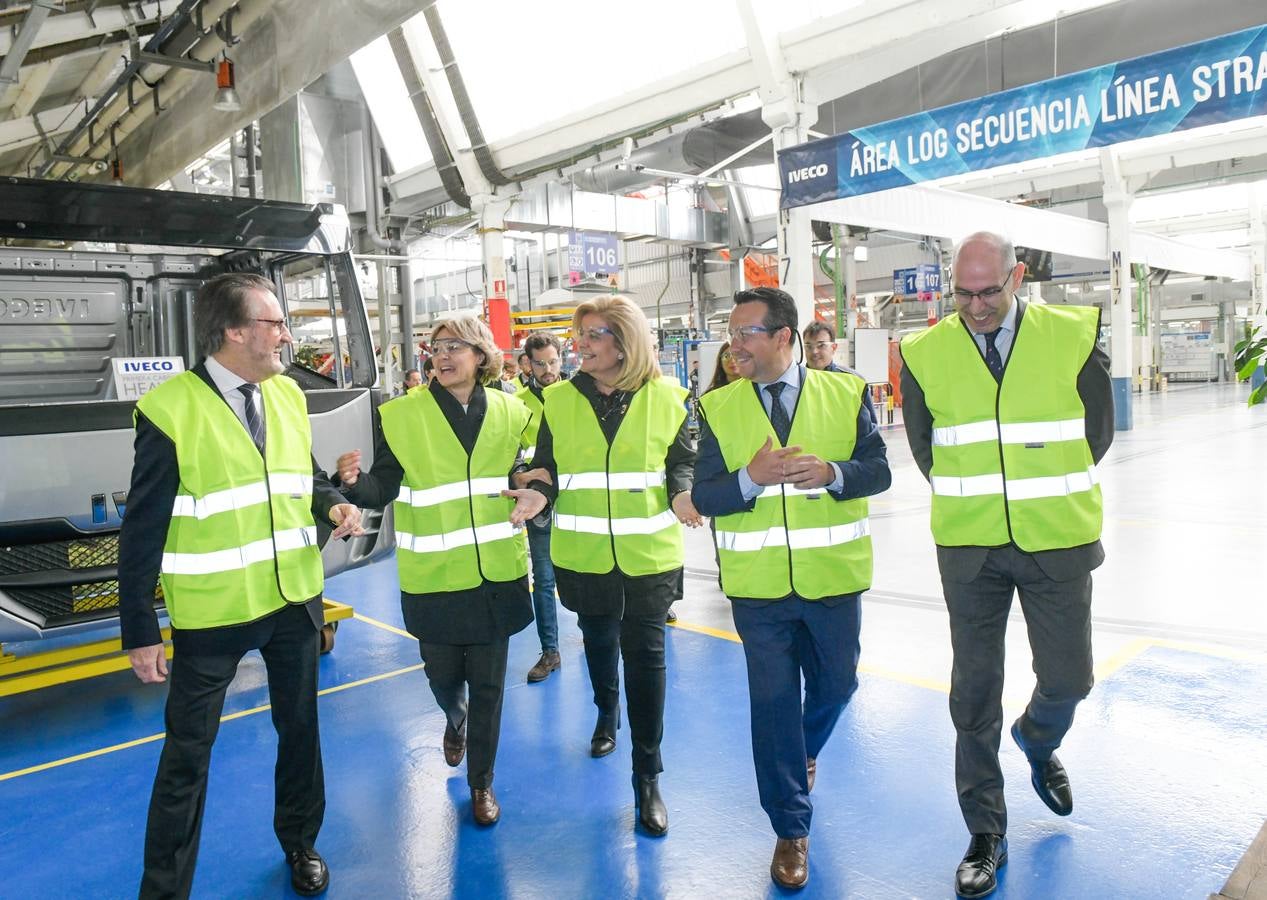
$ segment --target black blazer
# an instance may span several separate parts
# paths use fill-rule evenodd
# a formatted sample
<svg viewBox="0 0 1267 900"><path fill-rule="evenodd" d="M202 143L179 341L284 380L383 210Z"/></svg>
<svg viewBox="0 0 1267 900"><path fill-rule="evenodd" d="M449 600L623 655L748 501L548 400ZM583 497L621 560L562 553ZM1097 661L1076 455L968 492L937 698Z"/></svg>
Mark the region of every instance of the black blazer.
<svg viewBox="0 0 1267 900"><path fill-rule="evenodd" d="M124 650L162 643L162 637L153 601L173 506L179 487L179 466L174 442L141 414L137 417L134 461L125 514L120 531L119 566L119 614ZM260 647L272 632L271 615L255 622L209 629L173 629L174 650L194 654L230 654ZM330 508L346 501L313 459L312 515L317 523L327 522ZM315 628L320 628L325 619L320 594L307 601L306 608ZM202 361L191 370L223 399Z"/></svg>
<svg viewBox="0 0 1267 900"><path fill-rule="evenodd" d="M1094 461L1098 464L1107 452L1114 437L1115 421L1109 356L1096 343L1077 377L1077 390L1085 409L1085 433ZM900 377L903 417L907 439L916 462L925 478L929 479L932 466L932 416L926 405L924 392L908 367L904 365ZM1103 563L1104 553L1099 540L1078 547L1035 552L1031 556L1048 577L1055 581L1068 581L1086 574ZM937 552L940 570L945 577L954 582L967 583L975 579L985 561L989 547L946 547L938 545ZM1017 332L1021 329L1026 303L1018 297Z"/></svg>

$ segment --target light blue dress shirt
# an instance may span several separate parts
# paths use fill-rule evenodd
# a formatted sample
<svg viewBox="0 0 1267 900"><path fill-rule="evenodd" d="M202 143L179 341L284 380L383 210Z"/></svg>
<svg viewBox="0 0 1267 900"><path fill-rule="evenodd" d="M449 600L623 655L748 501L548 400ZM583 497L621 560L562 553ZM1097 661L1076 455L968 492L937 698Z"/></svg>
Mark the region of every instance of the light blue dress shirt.
<svg viewBox="0 0 1267 900"><path fill-rule="evenodd" d="M770 415L772 398L765 388L770 384L781 382L786 385L779 398L791 420L801 388L802 368L794 361L775 382L757 383L758 393L767 415ZM759 494L763 488L752 480L745 465L737 474L742 495L745 501L751 500ZM828 461L836 475L832 483L826 486L826 490L839 492L843 487L843 474L839 466L834 461Z"/></svg>

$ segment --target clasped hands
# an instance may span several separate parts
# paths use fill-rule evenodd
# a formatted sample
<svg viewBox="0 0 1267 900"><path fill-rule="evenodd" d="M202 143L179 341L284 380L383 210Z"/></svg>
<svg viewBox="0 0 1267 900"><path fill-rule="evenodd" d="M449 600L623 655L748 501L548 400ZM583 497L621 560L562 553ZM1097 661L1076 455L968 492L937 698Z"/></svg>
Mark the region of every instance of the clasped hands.
<svg viewBox="0 0 1267 900"><path fill-rule="evenodd" d="M755 484L763 486L779 484L789 484L801 489L824 487L832 483L836 477L836 470L831 464L812 454L802 454L800 445L774 449L772 438L768 437L747 466L748 475Z"/></svg>

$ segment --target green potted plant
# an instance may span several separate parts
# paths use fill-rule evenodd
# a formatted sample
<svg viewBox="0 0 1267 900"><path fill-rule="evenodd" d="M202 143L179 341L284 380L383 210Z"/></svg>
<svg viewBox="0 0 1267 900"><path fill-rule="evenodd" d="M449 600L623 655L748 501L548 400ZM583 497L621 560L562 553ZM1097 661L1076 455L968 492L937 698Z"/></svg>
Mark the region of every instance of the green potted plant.
<svg viewBox="0 0 1267 900"><path fill-rule="evenodd" d="M1262 364L1267 353L1267 333L1262 326L1254 326L1246 322L1244 339L1236 343L1234 361L1239 381L1249 380ZM1249 396L1248 405L1252 406L1267 401L1267 381L1260 381Z"/></svg>

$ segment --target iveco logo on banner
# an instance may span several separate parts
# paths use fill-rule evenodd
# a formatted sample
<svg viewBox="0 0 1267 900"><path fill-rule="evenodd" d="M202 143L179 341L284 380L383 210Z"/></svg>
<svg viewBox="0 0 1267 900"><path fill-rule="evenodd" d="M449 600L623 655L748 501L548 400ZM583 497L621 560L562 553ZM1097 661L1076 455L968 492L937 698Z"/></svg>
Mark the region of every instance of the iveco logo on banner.
<svg viewBox="0 0 1267 900"><path fill-rule="evenodd" d="M831 158L818 154L799 155L786 151L779 156L780 171L785 199L791 191L798 197L806 198L793 205L799 205L833 197L838 187L834 154Z"/></svg>
<svg viewBox="0 0 1267 900"><path fill-rule="evenodd" d="M868 193L1039 158L1267 114L1267 26L1256 27L1145 56L1089 69L855 130L778 152L784 209Z"/></svg>

